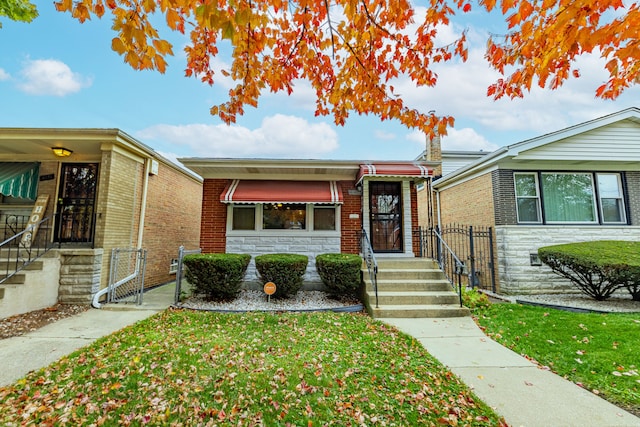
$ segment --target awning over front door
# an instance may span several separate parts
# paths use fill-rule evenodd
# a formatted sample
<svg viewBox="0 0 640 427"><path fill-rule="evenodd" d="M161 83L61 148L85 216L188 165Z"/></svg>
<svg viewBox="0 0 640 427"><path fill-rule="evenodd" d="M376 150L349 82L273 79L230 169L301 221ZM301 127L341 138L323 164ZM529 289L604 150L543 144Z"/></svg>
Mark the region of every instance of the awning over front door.
<svg viewBox="0 0 640 427"><path fill-rule="evenodd" d="M39 163L35 162L0 162L0 194L7 196L32 200L36 200L39 174Z"/></svg>
<svg viewBox="0 0 640 427"><path fill-rule="evenodd" d="M359 172L356 181L358 184L365 176L376 177L412 178L426 178L433 175L433 170L421 164L407 162L405 163L373 163L361 164Z"/></svg>
<svg viewBox="0 0 640 427"><path fill-rule="evenodd" d="M343 202L343 195L340 187L336 181L290 181L268 180L233 180L225 189L220 196L220 202L225 203L242 203L246 204L265 203L303 203L326 204L339 204Z"/></svg>

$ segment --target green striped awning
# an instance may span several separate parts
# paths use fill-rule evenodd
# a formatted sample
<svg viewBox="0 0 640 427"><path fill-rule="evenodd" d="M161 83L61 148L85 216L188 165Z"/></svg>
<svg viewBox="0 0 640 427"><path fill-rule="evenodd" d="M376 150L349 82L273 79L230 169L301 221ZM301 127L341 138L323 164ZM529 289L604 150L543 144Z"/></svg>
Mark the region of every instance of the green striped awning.
<svg viewBox="0 0 640 427"><path fill-rule="evenodd" d="M26 163L24 162L0 162L0 194L7 196L33 200L37 198L37 190L39 175L39 163L35 162Z"/></svg>

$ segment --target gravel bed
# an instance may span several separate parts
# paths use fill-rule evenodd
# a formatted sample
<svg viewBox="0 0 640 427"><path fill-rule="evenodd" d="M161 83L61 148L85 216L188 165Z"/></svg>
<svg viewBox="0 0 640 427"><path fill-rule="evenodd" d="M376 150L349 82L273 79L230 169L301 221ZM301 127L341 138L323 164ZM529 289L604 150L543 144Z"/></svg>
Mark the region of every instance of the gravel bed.
<svg viewBox="0 0 640 427"><path fill-rule="evenodd" d="M532 303L553 306L572 308L580 310L604 312L640 312L640 301L633 301L629 294L619 293L604 301L597 301L592 298L582 294L554 294L520 295L498 296L494 297L512 302Z"/></svg>
<svg viewBox="0 0 640 427"><path fill-rule="evenodd" d="M268 300L264 292L255 290L241 290L238 298L227 302L208 301L201 296L193 296L175 306L179 307L199 310L241 312L248 311L322 311L326 310L341 311L359 311L363 309L362 304L357 300L350 298L344 298L338 299L330 298L325 292L317 291L300 291L290 298L286 299L276 299L272 298Z"/></svg>

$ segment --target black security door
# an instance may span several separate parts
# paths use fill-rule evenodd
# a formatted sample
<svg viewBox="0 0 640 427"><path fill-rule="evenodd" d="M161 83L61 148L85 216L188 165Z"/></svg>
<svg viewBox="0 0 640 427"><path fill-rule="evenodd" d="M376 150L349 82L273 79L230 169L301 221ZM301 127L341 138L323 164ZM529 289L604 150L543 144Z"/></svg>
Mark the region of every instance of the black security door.
<svg viewBox="0 0 640 427"><path fill-rule="evenodd" d="M57 242L83 242L88 243L93 242L95 219L95 201L98 172L98 164L62 164L60 186L58 197L56 233L55 237Z"/></svg>
<svg viewBox="0 0 640 427"><path fill-rule="evenodd" d="M370 232L372 248L376 252L402 252L403 246L401 188L401 182L391 182L371 181L369 185Z"/></svg>

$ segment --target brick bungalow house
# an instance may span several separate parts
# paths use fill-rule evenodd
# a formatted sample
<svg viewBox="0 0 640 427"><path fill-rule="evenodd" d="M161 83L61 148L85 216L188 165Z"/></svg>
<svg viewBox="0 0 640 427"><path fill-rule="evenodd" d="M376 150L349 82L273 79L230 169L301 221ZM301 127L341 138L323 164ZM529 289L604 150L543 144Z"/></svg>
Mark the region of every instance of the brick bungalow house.
<svg viewBox="0 0 640 427"><path fill-rule="evenodd" d="M458 223L493 227L495 231L495 246L499 292L507 294L546 292L565 292L569 284L555 275L537 260L537 250L540 246L572 242L607 239L640 240L640 108L630 108L619 112L538 137L500 148L434 181L433 185L435 204L440 224Z"/></svg>
<svg viewBox="0 0 640 427"><path fill-rule="evenodd" d="M0 128L0 237L3 241L24 229L37 204L44 203L39 218L48 220L35 235L53 242L53 249L39 260L43 270L26 270L0 284L0 318L53 305L57 302L76 303L90 303L93 295L107 285L110 269L110 256L112 248L142 248L147 250L145 286L149 287L169 282L176 277L170 271L171 260L176 257L180 245L195 249L199 246L200 215L202 200L202 179L164 158L150 148L118 129L50 129ZM8 250L4 249L0 261L7 262ZM5 277L5 271L0 270L0 281Z"/></svg>
<svg viewBox="0 0 640 427"><path fill-rule="evenodd" d="M248 253L254 256L266 253L296 253L308 255L310 260L305 279L305 289L319 288L320 282L314 267L316 255L323 253L360 253L361 230L365 230L376 253L389 257L414 257L418 251L418 243L411 233L418 223L416 192L416 183L429 179L434 167L427 162L313 160L184 158L178 160L204 179L200 245L204 253ZM247 282L257 284L253 258L247 274Z"/></svg>

